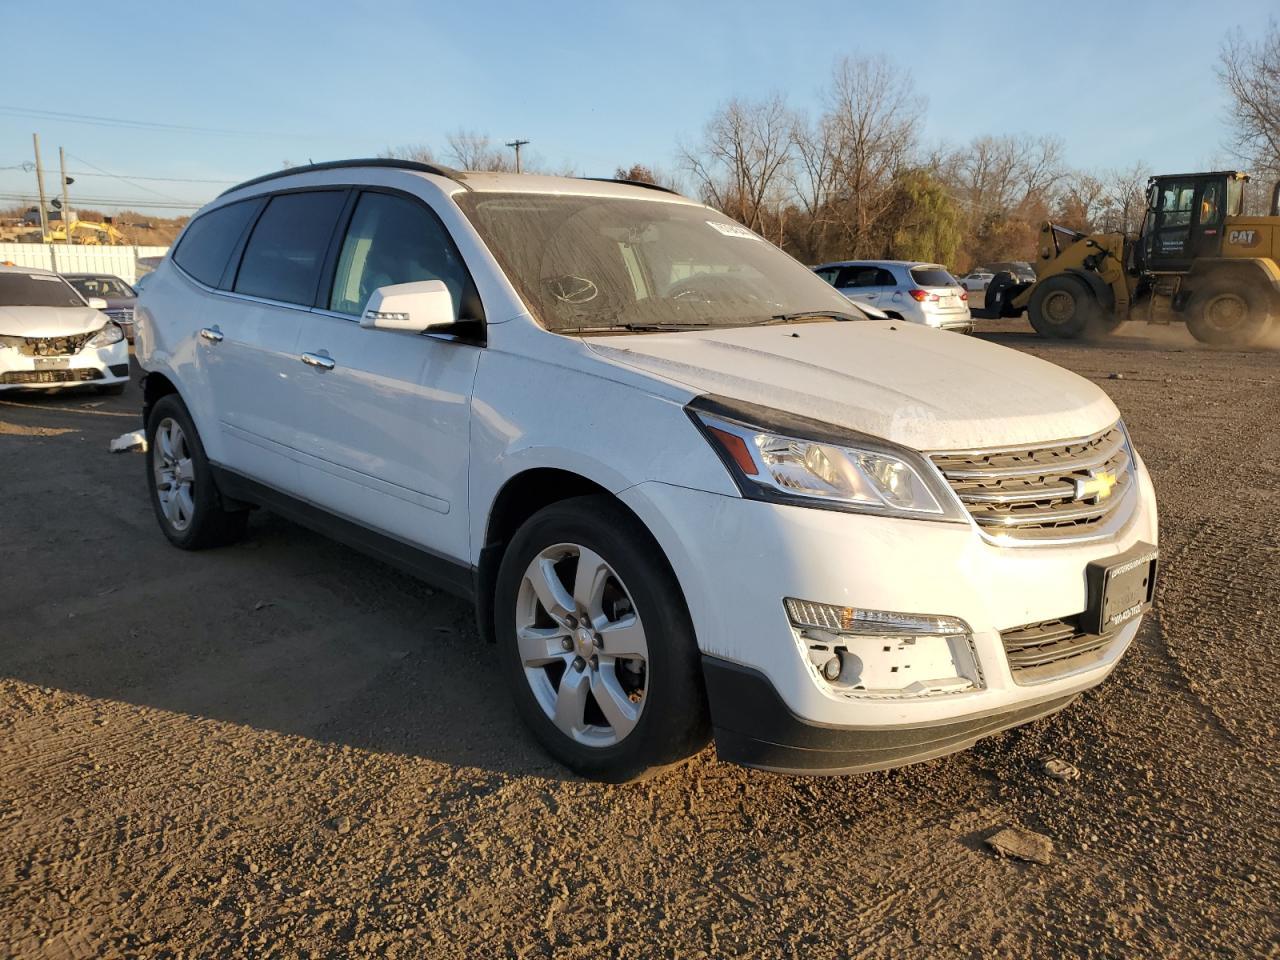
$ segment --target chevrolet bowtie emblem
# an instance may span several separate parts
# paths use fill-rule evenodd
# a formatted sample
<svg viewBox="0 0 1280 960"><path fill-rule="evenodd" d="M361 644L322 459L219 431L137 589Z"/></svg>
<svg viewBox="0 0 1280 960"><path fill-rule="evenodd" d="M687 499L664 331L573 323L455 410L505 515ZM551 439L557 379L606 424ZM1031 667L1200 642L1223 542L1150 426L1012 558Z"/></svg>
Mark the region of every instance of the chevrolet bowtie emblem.
<svg viewBox="0 0 1280 960"><path fill-rule="evenodd" d="M1075 480L1075 500L1099 502L1108 499L1119 480L1117 476L1113 471L1091 469L1089 478L1080 478Z"/></svg>

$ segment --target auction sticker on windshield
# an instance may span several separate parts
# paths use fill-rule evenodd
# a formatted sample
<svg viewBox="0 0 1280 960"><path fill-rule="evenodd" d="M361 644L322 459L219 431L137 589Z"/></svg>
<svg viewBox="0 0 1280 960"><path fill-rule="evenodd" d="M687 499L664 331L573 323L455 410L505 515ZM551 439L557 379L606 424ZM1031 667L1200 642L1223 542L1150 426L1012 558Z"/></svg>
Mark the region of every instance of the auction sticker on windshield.
<svg viewBox="0 0 1280 960"><path fill-rule="evenodd" d="M758 235L742 225L708 220L706 223L718 232L725 236L743 238L757 240L761 239Z"/></svg>

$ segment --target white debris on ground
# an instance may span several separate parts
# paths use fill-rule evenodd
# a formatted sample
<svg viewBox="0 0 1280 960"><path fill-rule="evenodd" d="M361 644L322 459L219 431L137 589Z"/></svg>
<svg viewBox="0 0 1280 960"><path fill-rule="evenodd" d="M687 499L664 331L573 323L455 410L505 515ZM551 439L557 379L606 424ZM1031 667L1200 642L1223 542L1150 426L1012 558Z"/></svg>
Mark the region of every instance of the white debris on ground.
<svg viewBox="0 0 1280 960"><path fill-rule="evenodd" d="M125 452L136 449L140 452L146 452L146 440L143 430L137 430L117 437L110 442L110 451L114 453Z"/></svg>

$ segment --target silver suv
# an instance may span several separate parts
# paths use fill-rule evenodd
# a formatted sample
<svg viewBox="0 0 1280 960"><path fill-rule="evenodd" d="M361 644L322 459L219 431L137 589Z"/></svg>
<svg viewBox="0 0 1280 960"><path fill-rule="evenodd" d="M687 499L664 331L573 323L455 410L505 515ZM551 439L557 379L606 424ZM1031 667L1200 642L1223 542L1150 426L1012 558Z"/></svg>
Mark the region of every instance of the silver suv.
<svg viewBox="0 0 1280 960"><path fill-rule="evenodd" d="M893 318L941 329L972 332L973 322L968 303L968 293L942 265L922 262L878 260L874 261L846 261L824 264L813 268L815 273L856 303L873 306Z"/></svg>

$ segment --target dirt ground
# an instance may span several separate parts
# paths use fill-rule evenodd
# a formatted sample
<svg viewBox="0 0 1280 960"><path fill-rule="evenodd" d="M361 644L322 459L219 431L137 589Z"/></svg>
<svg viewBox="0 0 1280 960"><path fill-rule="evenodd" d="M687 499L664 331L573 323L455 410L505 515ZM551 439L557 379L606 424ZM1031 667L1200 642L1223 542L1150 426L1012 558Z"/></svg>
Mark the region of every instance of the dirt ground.
<svg viewBox="0 0 1280 960"><path fill-rule="evenodd" d="M1280 353L1202 349L1180 328L1148 330L1132 324L1101 345L1039 342L1019 322L983 322L988 339L1049 358L1098 382L1119 404L1160 493L1163 575L1156 609L1113 678L1059 715L981 742L971 751L897 771L836 779L781 778L719 763L710 749L688 765L636 786L579 782L549 760L519 726L490 649L477 640L466 605L272 516L256 515L243 545L192 555L168 547L149 512L140 454L108 454L108 439L137 426L138 393L0 399L0 909L0 957L697 957L1280 956L1276 692L1280 684ZM1047 866L998 858L983 841L1004 825L1022 825L1053 839ZM1080 779L1060 782L1040 769L1055 756L1078 767Z"/></svg>

